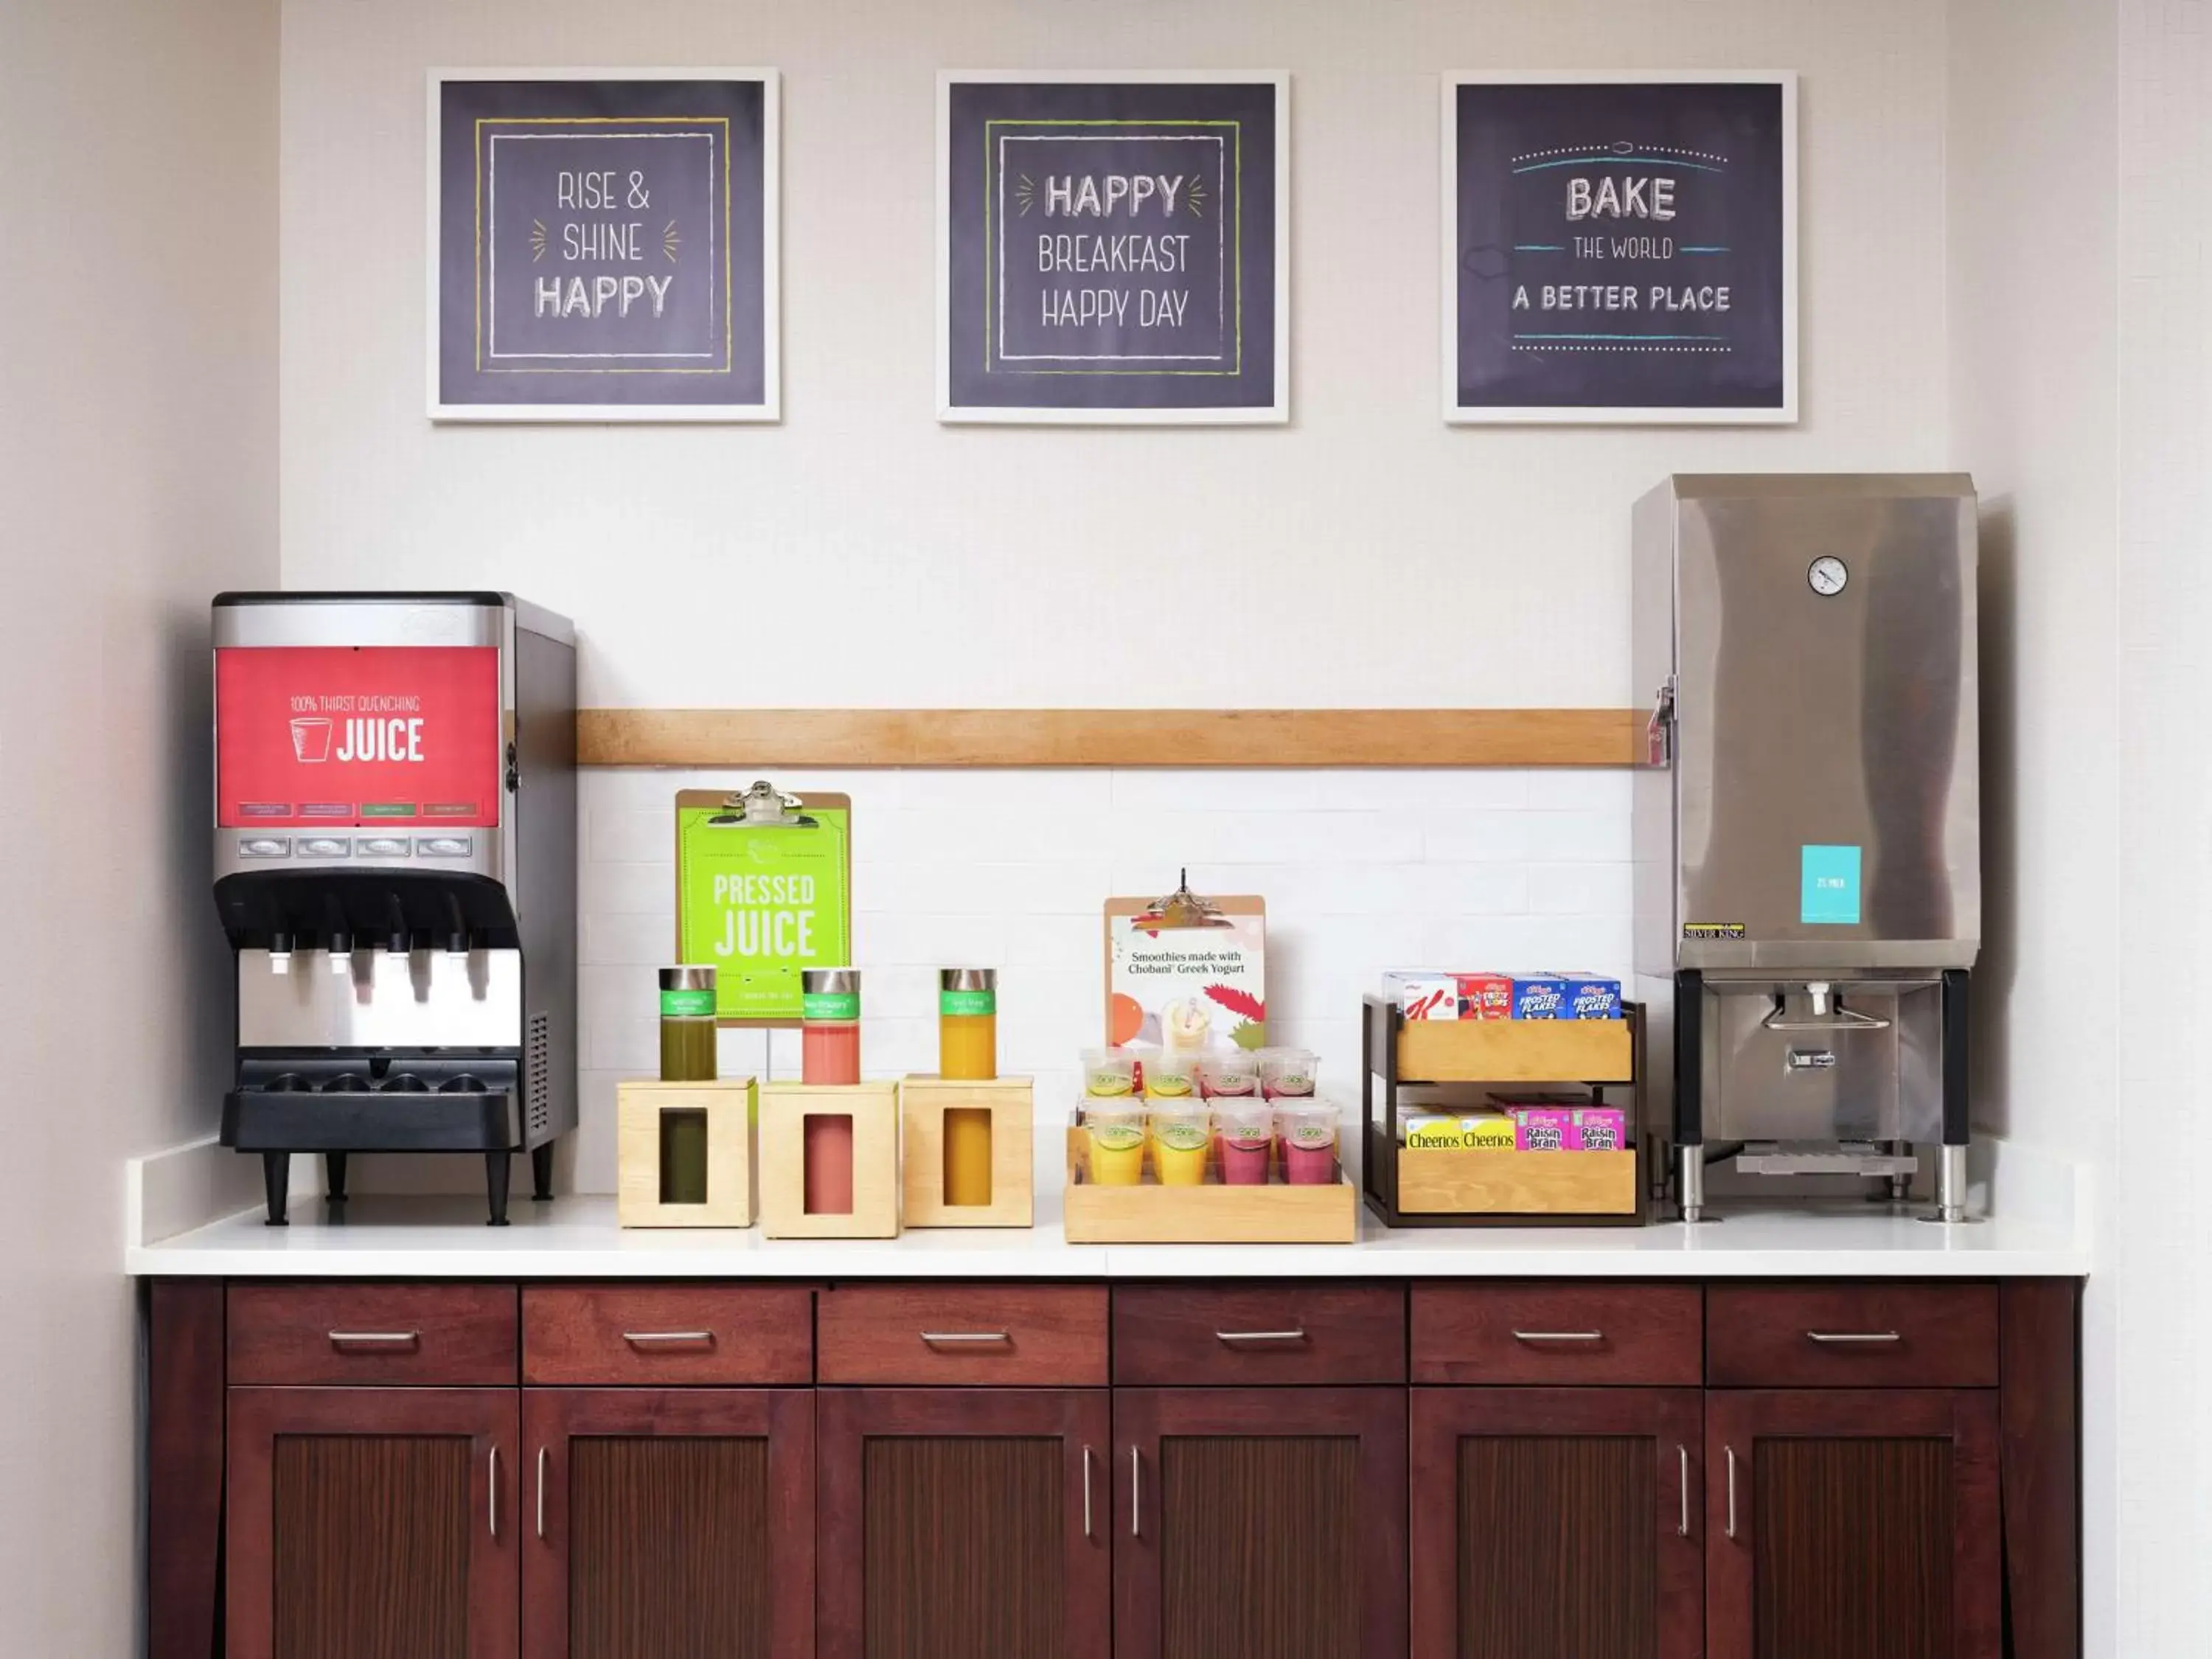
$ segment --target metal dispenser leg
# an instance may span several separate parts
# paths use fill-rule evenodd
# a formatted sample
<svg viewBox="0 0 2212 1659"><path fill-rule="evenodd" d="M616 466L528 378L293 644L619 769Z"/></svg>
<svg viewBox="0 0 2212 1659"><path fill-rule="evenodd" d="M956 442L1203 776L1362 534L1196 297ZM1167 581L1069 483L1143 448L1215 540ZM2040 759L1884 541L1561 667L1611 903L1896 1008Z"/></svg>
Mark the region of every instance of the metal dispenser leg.
<svg viewBox="0 0 2212 1659"><path fill-rule="evenodd" d="M1700 970L1681 970L1674 975L1674 1102L1676 1140L1677 1187L1681 1220L1686 1224L1707 1224L1718 1219L1705 1212L1704 1141L1700 1089L1702 1076L1703 982Z"/></svg>
<svg viewBox="0 0 2212 1659"><path fill-rule="evenodd" d="M511 1158L507 1151L485 1153L489 1213L488 1225L501 1228L508 1224L507 1213L511 1175Z"/></svg>
<svg viewBox="0 0 2212 1659"><path fill-rule="evenodd" d="M532 1150L533 1201L550 1201L554 1196L552 1187L555 1143L550 1140Z"/></svg>
<svg viewBox="0 0 2212 1659"><path fill-rule="evenodd" d="M348 1152L334 1152L325 1154L326 1200L332 1204L343 1204L347 1198Z"/></svg>
<svg viewBox="0 0 2212 1659"><path fill-rule="evenodd" d="M265 1224L272 1227L288 1225L288 1195L291 1155L288 1152L265 1152L262 1154L267 1210Z"/></svg>
<svg viewBox="0 0 2212 1659"><path fill-rule="evenodd" d="M1934 1211L1920 1219L1943 1224L1967 1224L1981 1219L1966 1214L1967 1151L1970 1136L1968 1056L1969 1036L1968 973L1960 969L1947 969L1942 975L1941 991L1942 1142L1937 1167L1936 1200Z"/></svg>

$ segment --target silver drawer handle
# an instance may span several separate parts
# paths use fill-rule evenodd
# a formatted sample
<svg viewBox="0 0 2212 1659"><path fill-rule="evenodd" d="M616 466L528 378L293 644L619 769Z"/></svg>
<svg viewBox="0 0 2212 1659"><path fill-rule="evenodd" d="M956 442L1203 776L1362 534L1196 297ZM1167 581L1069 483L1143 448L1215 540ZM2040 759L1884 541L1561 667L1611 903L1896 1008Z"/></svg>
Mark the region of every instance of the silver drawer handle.
<svg viewBox="0 0 2212 1659"><path fill-rule="evenodd" d="M1726 1514L1725 1535L1731 1540L1737 1537L1736 1480L1736 1456L1733 1446L1725 1446L1726 1486Z"/></svg>
<svg viewBox="0 0 2212 1659"><path fill-rule="evenodd" d="M1130 1447L1130 1458L1132 1488L1131 1534L1133 1538L1141 1537L1141 1455L1139 1447L1133 1443Z"/></svg>
<svg viewBox="0 0 2212 1659"><path fill-rule="evenodd" d="M1570 1331L1554 1332L1513 1330L1510 1334L1518 1341L1527 1344L1562 1343L1595 1343L1605 1340L1602 1331Z"/></svg>
<svg viewBox="0 0 2212 1659"><path fill-rule="evenodd" d="M537 1452L536 1470L535 1516L537 1536L542 1540L546 1537L546 1486L548 1449L542 1444Z"/></svg>
<svg viewBox="0 0 2212 1659"><path fill-rule="evenodd" d="M1282 1343L1300 1342L1306 1340L1307 1334L1303 1328L1288 1329L1265 1331L1216 1331L1217 1340L1228 1344L1248 1343Z"/></svg>
<svg viewBox="0 0 2212 1659"><path fill-rule="evenodd" d="M640 1346L657 1345L698 1344L713 1345L715 1340L714 1334L709 1330L648 1332L623 1332L623 1340L629 1344Z"/></svg>
<svg viewBox="0 0 2212 1659"><path fill-rule="evenodd" d="M421 1333L417 1330L394 1332L349 1332L332 1330L327 1333L329 1343L334 1346L414 1346L419 1345Z"/></svg>
<svg viewBox="0 0 2212 1659"><path fill-rule="evenodd" d="M498 1518L499 1515L499 1450L495 1443L489 1449L488 1516L490 1536L495 1540L499 1535Z"/></svg>
<svg viewBox="0 0 2212 1659"><path fill-rule="evenodd" d="M1685 1444L1678 1443L1680 1508L1678 1524L1678 1536L1686 1538L1690 1533L1690 1473L1688 1454Z"/></svg>
<svg viewBox="0 0 2212 1659"><path fill-rule="evenodd" d="M1011 1342L1010 1334L1005 1331L986 1332L923 1332L919 1333L920 1340L927 1345L963 1344L1006 1344Z"/></svg>
<svg viewBox="0 0 2212 1659"><path fill-rule="evenodd" d="M1094 1537L1092 1483L1091 1473L1094 1453L1087 1443L1082 1447L1082 1477L1083 1531L1085 1540Z"/></svg>
<svg viewBox="0 0 2212 1659"><path fill-rule="evenodd" d="M1811 1341L1824 1344L1888 1344L1901 1341L1901 1334L1895 1330L1878 1332L1828 1332L1808 1330L1804 1334Z"/></svg>

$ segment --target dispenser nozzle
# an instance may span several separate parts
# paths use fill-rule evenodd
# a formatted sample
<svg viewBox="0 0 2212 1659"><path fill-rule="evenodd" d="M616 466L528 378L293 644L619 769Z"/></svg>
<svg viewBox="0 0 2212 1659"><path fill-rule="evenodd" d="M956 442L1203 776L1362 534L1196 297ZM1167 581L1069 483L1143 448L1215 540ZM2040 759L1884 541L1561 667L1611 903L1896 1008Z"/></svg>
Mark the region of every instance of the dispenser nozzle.
<svg viewBox="0 0 2212 1659"><path fill-rule="evenodd" d="M1825 981L1814 981L1807 983L1806 988L1811 1013L1814 1018L1826 1018L1830 1012L1831 983Z"/></svg>
<svg viewBox="0 0 2212 1659"><path fill-rule="evenodd" d="M271 972L279 975L289 975L293 943L290 934L278 931L271 934L269 948L269 963Z"/></svg>

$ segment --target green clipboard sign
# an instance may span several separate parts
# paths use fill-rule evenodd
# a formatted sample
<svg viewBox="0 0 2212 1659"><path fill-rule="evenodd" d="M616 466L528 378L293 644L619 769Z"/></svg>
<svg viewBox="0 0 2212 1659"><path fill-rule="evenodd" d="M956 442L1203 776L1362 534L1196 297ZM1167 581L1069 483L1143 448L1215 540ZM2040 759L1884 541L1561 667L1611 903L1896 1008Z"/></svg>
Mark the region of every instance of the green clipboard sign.
<svg viewBox="0 0 2212 1659"><path fill-rule="evenodd" d="M850 800L845 794L784 795L763 782L738 795L692 789L677 793L677 961L717 969L717 1018L737 1024L796 1025L801 1018L801 969L851 964Z"/></svg>

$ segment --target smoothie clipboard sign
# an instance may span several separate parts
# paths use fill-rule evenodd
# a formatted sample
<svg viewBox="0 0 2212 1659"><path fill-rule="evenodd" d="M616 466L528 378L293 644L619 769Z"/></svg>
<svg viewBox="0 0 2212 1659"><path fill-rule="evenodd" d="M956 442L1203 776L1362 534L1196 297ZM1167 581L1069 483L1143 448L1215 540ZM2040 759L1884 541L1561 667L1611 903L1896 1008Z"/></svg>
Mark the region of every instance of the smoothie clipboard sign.
<svg viewBox="0 0 2212 1659"><path fill-rule="evenodd" d="M1796 418L1796 76L1785 72L1704 70L1677 73L1489 73L1447 76L1443 82L1442 276L1443 416L1449 422L1785 423Z"/></svg>
<svg viewBox="0 0 2212 1659"><path fill-rule="evenodd" d="M778 262L779 80L774 70L432 70L428 79L428 399L433 420L776 420L780 397Z"/></svg>
<svg viewBox="0 0 2212 1659"><path fill-rule="evenodd" d="M939 77L938 397L941 421L1108 423L1282 422L1289 418L1289 76L1277 73L954 71Z"/></svg>
<svg viewBox="0 0 2212 1659"><path fill-rule="evenodd" d="M1154 1045L1188 1051L1255 1050L1266 1045L1265 902L1257 895L1197 898L1184 884L1167 898L1112 897L1104 903L1106 1040L1110 1046Z"/></svg>
<svg viewBox="0 0 2212 1659"><path fill-rule="evenodd" d="M800 970L851 963L850 800L844 794L785 795L763 782L740 794L701 790L680 791L676 797L677 958L682 963L717 969L717 1016L724 1024L789 1027L801 1020Z"/></svg>

